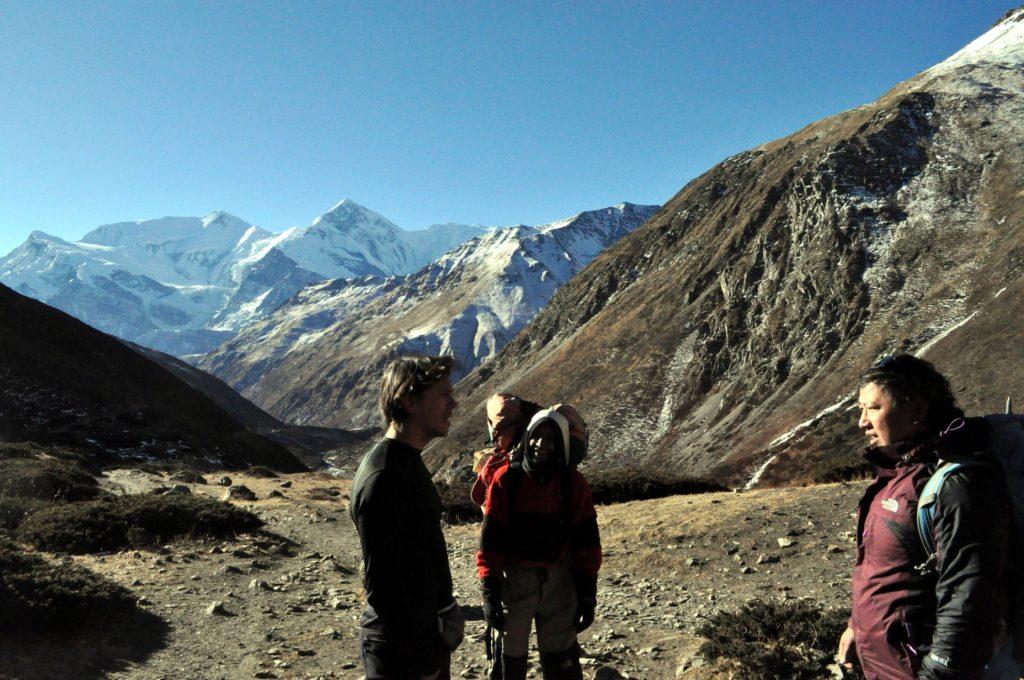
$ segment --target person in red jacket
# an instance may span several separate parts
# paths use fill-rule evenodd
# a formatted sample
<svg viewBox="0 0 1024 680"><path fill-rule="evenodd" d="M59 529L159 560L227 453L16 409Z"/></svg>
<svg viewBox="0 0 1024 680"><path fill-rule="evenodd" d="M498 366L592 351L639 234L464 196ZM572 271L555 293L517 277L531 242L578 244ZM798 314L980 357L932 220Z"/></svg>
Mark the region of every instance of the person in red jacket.
<svg viewBox="0 0 1024 680"><path fill-rule="evenodd" d="M858 663L867 680L976 680L1019 676L1019 669L996 672L995 665L1009 662L1001 657L992 659L998 650L1005 650L1010 532L1009 499L998 461L985 462L987 431L983 419L965 419L956 404L948 382L930 363L907 354L883 361L861 377L859 425L868 439L867 459L875 466L877 478L867 489L858 509L857 552L853 571L851 619L839 643L838 660L849 668ZM922 491L940 461L975 456L978 464L965 465L950 474L936 497L933 532L937 550L933 560L927 556L917 529L917 508Z"/></svg>
<svg viewBox="0 0 1024 680"><path fill-rule="evenodd" d="M477 563L482 585L485 621L501 632L503 655L501 660L503 680L522 680L526 677L529 633L535 620L542 672L545 680L582 680L577 634L594 623L597 578L602 556L596 514L588 484L582 474L570 465L570 427L567 418L556 410L547 408L533 416L523 436L523 460L498 470L487 490Z"/></svg>

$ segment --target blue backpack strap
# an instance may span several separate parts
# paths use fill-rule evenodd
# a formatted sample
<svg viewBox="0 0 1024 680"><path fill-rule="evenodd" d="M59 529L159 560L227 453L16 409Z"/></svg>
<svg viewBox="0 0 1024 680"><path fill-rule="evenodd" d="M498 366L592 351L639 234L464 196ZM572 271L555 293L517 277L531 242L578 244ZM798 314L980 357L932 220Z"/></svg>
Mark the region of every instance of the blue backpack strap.
<svg viewBox="0 0 1024 680"><path fill-rule="evenodd" d="M926 483L922 490L918 501L917 512L917 526L919 536L927 557L926 561L914 568L921 573L926 573L933 568L937 559L937 548L934 538L934 506L942 486L948 476L965 465L984 464L984 461L977 458L966 458L961 460L951 461L941 461L938 467Z"/></svg>
<svg viewBox="0 0 1024 680"><path fill-rule="evenodd" d="M929 567L934 563L936 556L936 546L933 533L934 506L939 490L949 474L961 466L960 462L942 462L926 483L922 490L918 501L917 512L917 526L920 539L925 550L928 560L925 564Z"/></svg>

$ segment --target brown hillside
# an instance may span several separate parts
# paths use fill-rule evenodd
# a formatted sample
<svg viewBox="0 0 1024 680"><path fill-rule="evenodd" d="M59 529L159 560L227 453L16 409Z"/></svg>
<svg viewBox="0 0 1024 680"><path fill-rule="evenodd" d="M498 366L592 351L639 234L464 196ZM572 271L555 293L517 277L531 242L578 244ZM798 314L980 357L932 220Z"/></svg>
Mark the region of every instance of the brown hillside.
<svg viewBox="0 0 1024 680"><path fill-rule="evenodd" d="M899 86L876 102L812 124L790 136L732 157L688 184L646 225L603 254L556 295L548 306L496 359L459 383L462 407L451 438L427 453L445 475L465 468L467 452L484 437L482 403L491 392L507 388L539 401L574 401L589 419L592 431L591 469L641 470L663 474L709 475L739 483L771 455L781 454L765 478L779 482L820 477L858 445L850 414L840 407L820 419L815 415L851 396L859 373L882 355L898 351L918 351L951 375L967 408L993 410L1006 393L1024 394L1024 373L1015 340L1021 336L1021 254L1024 250L1024 70L1016 61L1023 10L997 25L993 50L969 50Z"/></svg>

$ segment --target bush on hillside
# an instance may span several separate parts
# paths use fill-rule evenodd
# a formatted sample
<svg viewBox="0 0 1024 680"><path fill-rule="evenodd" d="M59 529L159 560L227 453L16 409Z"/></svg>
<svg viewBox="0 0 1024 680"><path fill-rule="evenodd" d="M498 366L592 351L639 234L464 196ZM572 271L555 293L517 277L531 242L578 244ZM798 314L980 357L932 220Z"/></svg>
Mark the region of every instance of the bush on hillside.
<svg viewBox="0 0 1024 680"><path fill-rule="evenodd" d="M250 512L203 496L140 494L58 505L36 511L26 517L17 530L18 539L41 549L79 554L111 551L161 544L183 537L198 538L202 537L229 538L239 533L255 531L262 526L262 521Z"/></svg>
<svg viewBox="0 0 1024 680"><path fill-rule="evenodd" d="M0 497L10 496L47 501L71 501L95 498L100 492L97 482L93 477L76 464L58 460L16 456L0 459Z"/></svg>
<svg viewBox="0 0 1024 680"><path fill-rule="evenodd" d="M815 467L814 483L826 483L857 480L870 477L873 473L872 467L863 457L860 450L851 450L835 456L827 457L817 463Z"/></svg>
<svg viewBox="0 0 1024 680"><path fill-rule="evenodd" d="M12 531L18 528L26 516L49 505L44 501L24 497L0 495L0 531Z"/></svg>
<svg viewBox="0 0 1024 680"><path fill-rule="evenodd" d="M828 676L827 666L832 663L840 636L847 626L849 611L827 610L806 602L794 602L782 603L755 601L746 604L737 612L718 611L697 632L706 639L698 652L709 661L724 661L736 668L741 677L772 678L799 680L810 680Z"/></svg>
<svg viewBox="0 0 1024 680"><path fill-rule="evenodd" d="M52 564L35 555L27 554L15 544L0 539L0 633L12 633L26 631L50 631L56 628L76 628L89 618L108 621L135 610L135 600L126 589L77 566Z"/></svg>
<svg viewBox="0 0 1024 680"><path fill-rule="evenodd" d="M716 482L704 479L683 477L655 477L624 472L605 472L588 478L595 503L606 504L648 499L661 498L676 495L681 495L728 491L728 488Z"/></svg>
<svg viewBox="0 0 1024 680"><path fill-rule="evenodd" d="M264 466L257 465L249 468L244 471L255 478L277 478L279 475L275 472Z"/></svg>

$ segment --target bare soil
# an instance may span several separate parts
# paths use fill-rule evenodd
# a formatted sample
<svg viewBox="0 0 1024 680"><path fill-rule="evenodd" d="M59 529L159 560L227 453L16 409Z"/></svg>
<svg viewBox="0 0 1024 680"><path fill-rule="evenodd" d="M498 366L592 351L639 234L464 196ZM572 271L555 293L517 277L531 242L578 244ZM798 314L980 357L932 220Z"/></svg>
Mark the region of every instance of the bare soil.
<svg viewBox="0 0 1024 680"><path fill-rule="evenodd" d="M357 628L363 605L358 538L346 511L349 482L314 472L260 479L227 471L235 484L244 484L257 493L258 501L237 503L256 512L279 539L263 535L243 536L231 542L188 542L139 551L84 557L49 556L83 565L133 590L146 610L167 624L147 631L114 621L68 638L0 639L0 672L16 678L361 678ZM720 609L733 610L748 599L805 598L833 607L847 607L854 521L851 514L864 484L846 484L681 496L598 507L605 557L600 579L597 623L581 636L587 678L730 678L729 669L709 667L694 655L701 641L693 633L705 617ZM467 639L453 657L453 677L482 678L486 676L475 560L479 524L446 526L456 593L467 612ZM161 475L134 470L112 471L101 482L109 488L135 493L170 484ZM207 475L208 484L189 484L193 492L222 497L219 473ZM222 603L222 613L207 612L216 601ZM534 662L530 677L540 677ZM275 489L284 496L268 498Z"/></svg>

